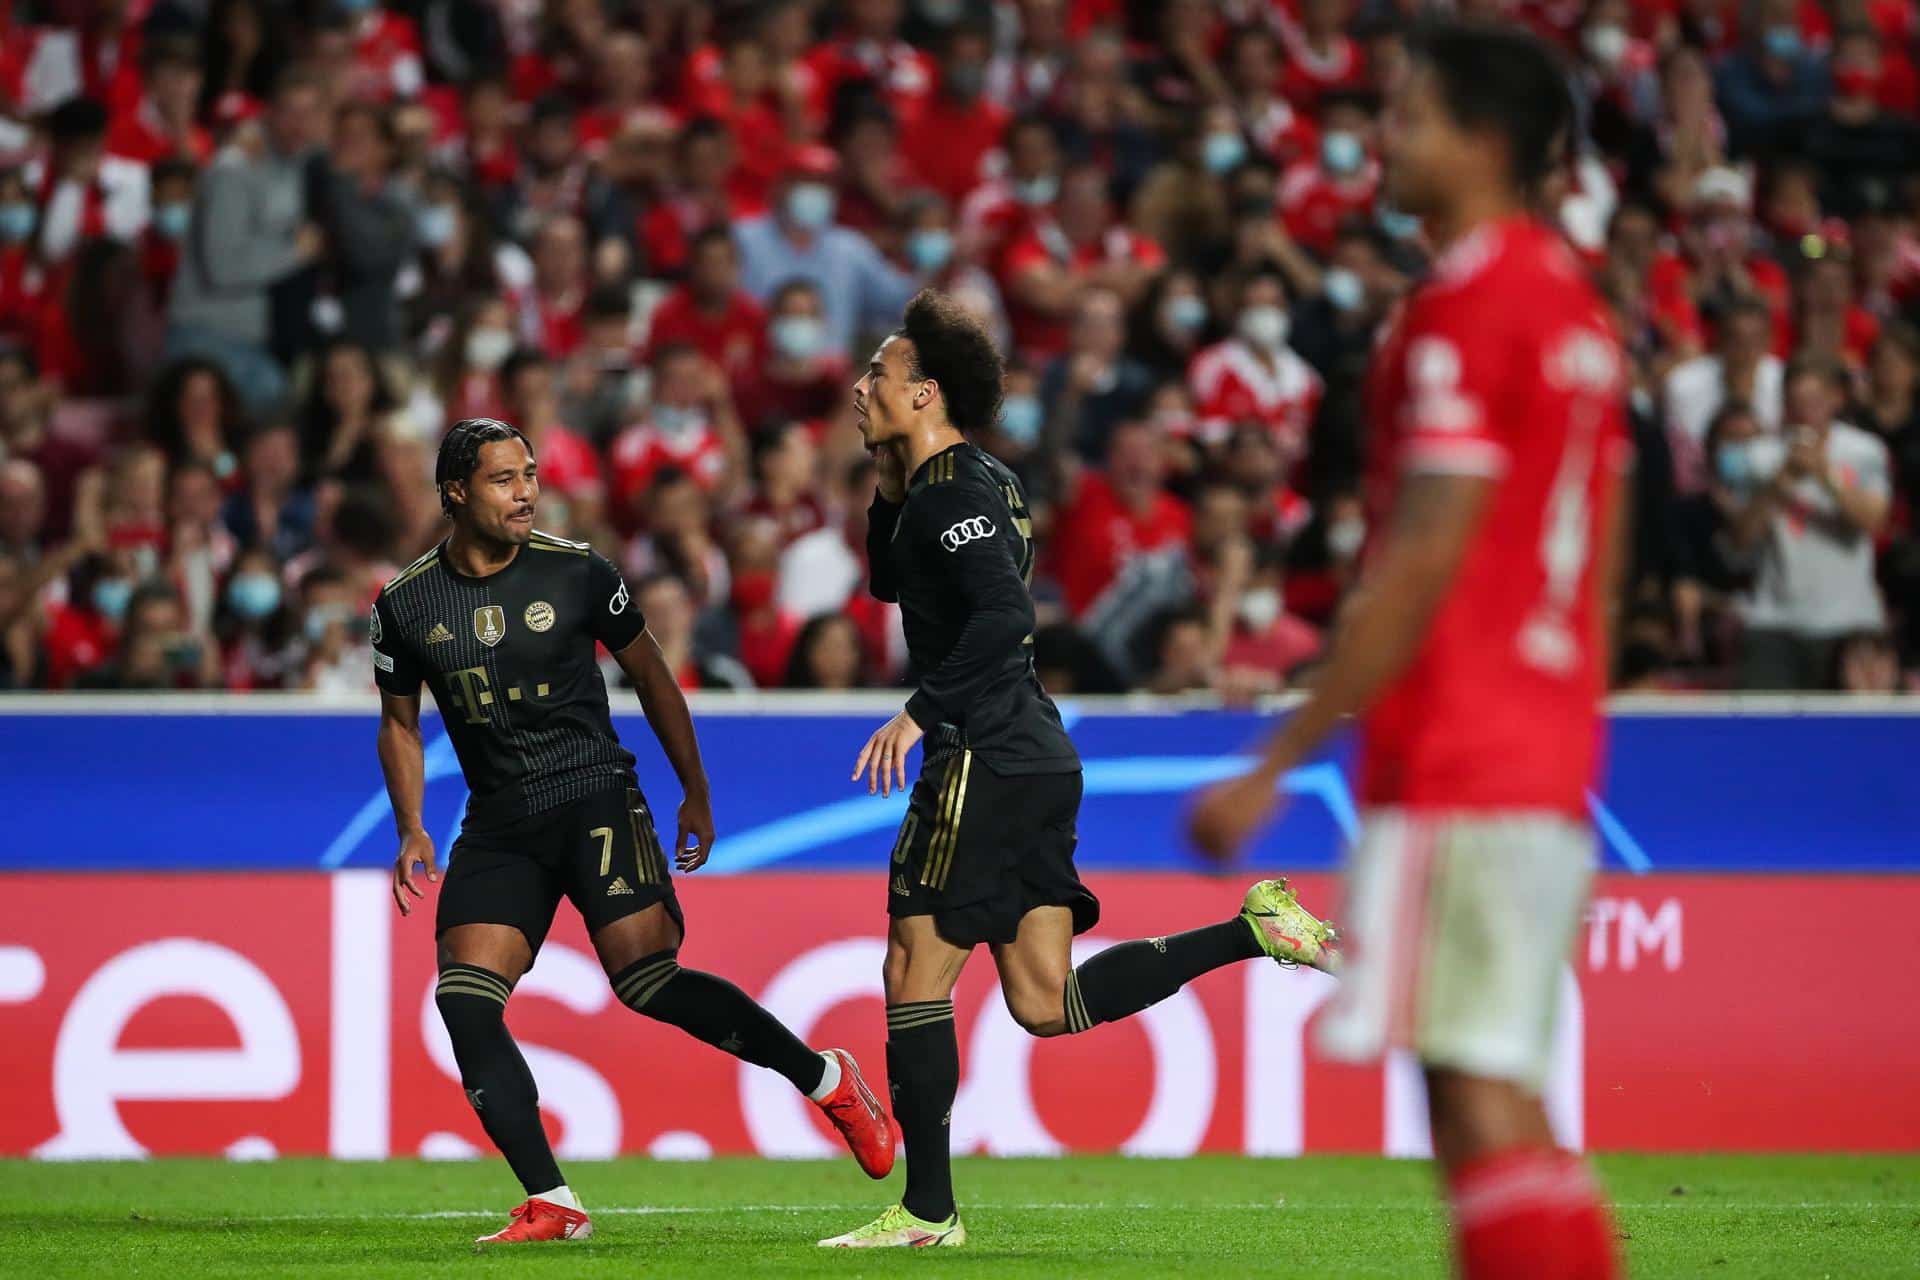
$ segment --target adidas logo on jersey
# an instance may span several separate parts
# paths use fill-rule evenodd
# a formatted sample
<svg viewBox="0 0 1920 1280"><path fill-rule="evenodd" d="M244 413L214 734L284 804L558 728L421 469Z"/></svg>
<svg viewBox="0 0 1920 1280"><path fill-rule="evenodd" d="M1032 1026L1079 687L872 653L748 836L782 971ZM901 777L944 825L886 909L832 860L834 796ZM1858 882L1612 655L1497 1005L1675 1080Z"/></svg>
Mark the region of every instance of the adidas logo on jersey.
<svg viewBox="0 0 1920 1280"><path fill-rule="evenodd" d="M623 876L616 876L606 891L607 896L632 895L634 891L625 880Z"/></svg>
<svg viewBox="0 0 1920 1280"><path fill-rule="evenodd" d="M452 640L453 636L450 630L443 623L437 622L426 638L426 644L438 643Z"/></svg>

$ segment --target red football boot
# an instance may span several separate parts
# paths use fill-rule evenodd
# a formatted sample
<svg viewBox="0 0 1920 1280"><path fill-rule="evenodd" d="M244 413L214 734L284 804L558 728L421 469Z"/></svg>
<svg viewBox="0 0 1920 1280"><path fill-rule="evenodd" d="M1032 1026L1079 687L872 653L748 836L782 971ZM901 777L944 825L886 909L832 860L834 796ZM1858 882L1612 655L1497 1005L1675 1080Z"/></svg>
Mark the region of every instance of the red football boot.
<svg viewBox="0 0 1920 1280"><path fill-rule="evenodd" d="M583 1240L593 1235L590 1217L583 1211L569 1208L538 1198L530 1198L511 1211L509 1225L497 1233L476 1238L476 1245L563 1240Z"/></svg>
<svg viewBox="0 0 1920 1280"><path fill-rule="evenodd" d="M836 1089L819 1105L843 1137L863 1171L873 1179L884 1179L891 1171L895 1158L895 1130L890 1118L862 1077L857 1063L849 1052L838 1048L830 1050L841 1068L841 1079Z"/></svg>

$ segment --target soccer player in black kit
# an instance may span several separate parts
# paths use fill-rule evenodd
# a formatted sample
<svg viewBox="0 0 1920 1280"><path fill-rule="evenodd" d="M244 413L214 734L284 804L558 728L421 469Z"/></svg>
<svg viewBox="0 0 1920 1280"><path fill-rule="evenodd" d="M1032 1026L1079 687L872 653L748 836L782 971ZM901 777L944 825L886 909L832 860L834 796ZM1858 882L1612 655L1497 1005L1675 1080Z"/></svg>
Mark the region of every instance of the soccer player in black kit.
<svg viewBox="0 0 1920 1280"><path fill-rule="evenodd" d="M1078 1032L1138 1013L1214 967L1261 956L1333 970L1333 932L1299 905L1281 880L1252 885L1237 916L1195 930L1113 946L1074 969L1071 938L1096 924L1099 904L1077 877L1072 856L1082 785L1080 759L1033 668L1032 523L1019 481L1005 466L964 437L993 423L1001 400L1002 360L982 325L941 294L925 290L908 305L902 328L880 345L853 391L857 419L879 473L867 531L872 592L901 606L916 688L900 712L871 736L853 768L872 791L906 787L907 752L924 738L922 764L890 860L888 883L890 925L884 970L889 1084L908 1166L903 1200L870 1224L819 1243L835 1247L940 1247L965 1243L951 1185L948 1133L960 1069L950 994L973 947L989 944L1011 1016L1036 1037Z"/></svg>
<svg viewBox="0 0 1920 1280"><path fill-rule="evenodd" d="M592 1223L560 1174L539 1117L535 1081L503 1022L513 984L532 966L562 896L572 899L620 1002L749 1062L776 1070L823 1108L870 1177L886 1177L895 1156L891 1123L845 1050L813 1051L733 984L676 963L684 925L667 860L627 751L613 729L595 644L604 644L628 677L683 790L673 864L682 873L701 867L714 840L708 786L687 704L616 567L586 546L533 529L539 486L535 459L519 430L489 418L457 422L440 445L435 475L452 530L447 538L385 585L369 623L382 710L377 747L402 844L394 865L394 897L403 917L422 894L414 871L438 880L433 844L422 825L424 762L420 723L420 685L430 686L472 794L437 902L438 1004L469 1101L527 1193L507 1227L479 1244L586 1238Z"/></svg>

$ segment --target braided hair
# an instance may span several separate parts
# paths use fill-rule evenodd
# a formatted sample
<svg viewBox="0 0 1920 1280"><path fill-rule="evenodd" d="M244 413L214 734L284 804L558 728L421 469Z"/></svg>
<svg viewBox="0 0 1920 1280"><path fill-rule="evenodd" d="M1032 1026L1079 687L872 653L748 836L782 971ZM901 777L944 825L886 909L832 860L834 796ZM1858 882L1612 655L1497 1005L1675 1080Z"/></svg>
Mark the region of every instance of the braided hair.
<svg viewBox="0 0 1920 1280"><path fill-rule="evenodd" d="M490 418L468 418L456 422L441 440L436 459L435 480L443 512L449 519L453 516L454 506L447 489L452 481L467 482L478 465L478 455L483 445L517 438L532 453L531 445L519 429L501 420Z"/></svg>

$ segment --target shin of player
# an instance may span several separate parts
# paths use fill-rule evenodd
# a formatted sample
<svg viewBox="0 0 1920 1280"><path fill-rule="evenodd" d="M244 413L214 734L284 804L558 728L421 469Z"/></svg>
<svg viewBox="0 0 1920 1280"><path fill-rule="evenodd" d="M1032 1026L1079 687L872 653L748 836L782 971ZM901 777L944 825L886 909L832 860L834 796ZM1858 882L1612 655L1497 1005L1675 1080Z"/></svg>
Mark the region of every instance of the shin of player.
<svg viewBox="0 0 1920 1280"><path fill-rule="evenodd" d="M577 909L617 998L631 1009L783 1076L820 1106L870 1177L884 1177L894 1161L894 1137L889 1118L844 1050L815 1052L734 984L678 964L685 923L671 877L703 866L714 838L708 786L687 704L616 568L585 545L538 532L531 524L539 490L536 463L520 432L494 419L457 422L442 444L437 470L451 535L385 586L369 628L382 707L378 749L401 839L392 892L403 916L422 893L414 871L440 879L421 814L425 774L419 715L421 684L431 687L468 785L470 801L436 905L437 1000L469 1102L528 1193L506 1229L480 1240L488 1244L586 1238L593 1224L560 1174L539 1117L536 1083L504 1023L512 988L534 962L563 897ZM597 647L609 650L631 683L683 791L671 866L634 775L634 758L614 733Z"/></svg>
<svg viewBox="0 0 1920 1280"><path fill-rule="evenodd" d="M853 772L875 790L906 786L908 753L925 738L921 769L891 856L888 886L890 925L885 971L890 1087L909 1166L902 1202L865 1227L820 1243L838 1247L948 1247L964 1242L951 1182L949 1132L960 1067L950 993L968 956L978 944L991 947L1009 1010L1027 1031L1044 1036L1080 1031L1139 1012L1211 968L1258 957L1332 967L1331 930L1300 908L1282 882L1264 881L1249 890L1237 915L1194 930L1117 945L1074 970L1071 939L1098 921L1098 903L1078 879L1072 856L1082 785L1079 757L1034 672L1031 654L1033 545L1027 505L1017 477L961 434L990 424L1000 397L1000 357L982 327L949 301L930 292L913 300L901 331L881 346L855 390L856 413L877 462L878 490L868 522L874 594L900 603L914 667L925 674L905 709L871 737Z"/></svg>
<svg viewBox="0 0 1920 1280"><path fill-rule="evenodd" d="M1367 398L1376 451L1370 483L1377 540L1312 694L1271 740L1256 770L1207 791L1191 816L1195 840L1220 857L1233 852L1277 809L1276 783L1347 715L1360 715L1362 833L1349 858L1348 966L1319 1033L1329 1055L1365 1060L1398 1045L1424 1062L1435 1152L1450 1196L1457 1265L1470 1280L1604 1280L1618 1269L1604 1205L1583 1163L1555 1146L1540 1099L1562 971L1586 900L1595 849L1584 800L1597 765L1626 456L1623 364L1606 309L1557 235L1527 214L1572 124L1563 73L1543 45L1516 30L1459 25L1424 32L1392 105L1386 176L1395 207L1421 216L1439 251L1433 270L1376 349Z"/></svg>

